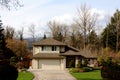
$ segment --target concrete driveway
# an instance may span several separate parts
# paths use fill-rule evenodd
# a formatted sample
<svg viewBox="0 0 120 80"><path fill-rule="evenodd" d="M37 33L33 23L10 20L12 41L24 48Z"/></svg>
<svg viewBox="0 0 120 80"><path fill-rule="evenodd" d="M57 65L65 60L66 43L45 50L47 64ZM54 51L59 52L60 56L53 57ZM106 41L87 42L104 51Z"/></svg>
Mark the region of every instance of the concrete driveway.
<svg viewBox="0 0 120 80"><path fill-rule="evenodd" d="M66 70L29 70L35 75L35 79L33 80L77 80L71 75L70 74L67 70Z"/></svg>

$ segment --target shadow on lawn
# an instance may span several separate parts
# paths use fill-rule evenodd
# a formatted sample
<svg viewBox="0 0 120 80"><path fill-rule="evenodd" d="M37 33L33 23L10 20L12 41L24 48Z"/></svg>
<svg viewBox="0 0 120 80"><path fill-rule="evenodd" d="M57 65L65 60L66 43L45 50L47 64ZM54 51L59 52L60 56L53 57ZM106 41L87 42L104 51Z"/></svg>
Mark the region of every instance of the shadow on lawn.
<svg viewBox="0 0 120 80"><path fill-rule="evenodd" d="M76 80L104 80L102 79L96 79L84 78L79 78Z"/></svg>

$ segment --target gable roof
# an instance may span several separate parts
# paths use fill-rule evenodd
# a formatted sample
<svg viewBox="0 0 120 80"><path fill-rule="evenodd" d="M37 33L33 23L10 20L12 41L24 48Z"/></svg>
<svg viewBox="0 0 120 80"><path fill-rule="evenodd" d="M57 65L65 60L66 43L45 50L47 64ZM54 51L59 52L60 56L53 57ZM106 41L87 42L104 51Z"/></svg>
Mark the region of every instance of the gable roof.
<svg viewBox="0 0 120 80"><path fill-rule="evenodd" d="M57 45L56 46L58 45L60 46L64 46L67 45L63 43L52 38L48 38L46 39L45 39L38 41L33 44L34 46L37 45L35 46L44 45L49 45L47 46L51 45L49 46L53 45Z"/></svg>

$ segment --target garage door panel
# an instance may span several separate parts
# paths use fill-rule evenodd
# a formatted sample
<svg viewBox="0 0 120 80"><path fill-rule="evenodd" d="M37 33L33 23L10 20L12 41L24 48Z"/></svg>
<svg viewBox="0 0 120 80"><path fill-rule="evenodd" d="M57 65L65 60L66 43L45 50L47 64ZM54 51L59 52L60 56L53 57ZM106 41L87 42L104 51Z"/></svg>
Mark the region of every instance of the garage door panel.
<svg viewBox="0 0 120 80"><path fill-rule="evenodd" d="M60 60L40 60L39 63L39 68L44 69L61 69L61 64Z"/></svg>

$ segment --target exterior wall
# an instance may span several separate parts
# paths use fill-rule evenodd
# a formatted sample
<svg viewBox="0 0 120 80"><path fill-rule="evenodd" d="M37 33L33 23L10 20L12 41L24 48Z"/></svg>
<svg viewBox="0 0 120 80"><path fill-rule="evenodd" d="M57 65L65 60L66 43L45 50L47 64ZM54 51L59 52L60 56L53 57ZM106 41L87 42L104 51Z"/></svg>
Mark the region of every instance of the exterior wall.
<svg viewBox="0 0 120 80"><path fill-rule="evenodd" d="M76 68L79 60L77 55L75 58L75 66Z"/></svg>
<svg viewBox="0 0 120 80"><path fill-rule="evenodd" d="M59 51L61 52L65 52L65 46L61 46Z"/></svg>
<svg viewBox="0 0 120 80"><path fill-rule="evenodd" d="M34 59L32 61L32 68L34 69L38 69L38 60Z"/></svg>
<svg viewBox="0 0 120 80"><path fill-rule="evenodd" d="M34 46L33 49L33 55L34 55L40 52L41 48L42 47L36 46Z"/></svg>
<svg viewBox="0 0 120 80"><path fill-rule="evenodd" d="M66 67L66 58L62 59L61 60L61 68L63 71Z"/></svg>
<svg viewBox="0 0 120 80"><path fill-rule="evenodd" d="M40 53L59 53L59 46L56 46L56 51L52 51L52 46L44 46L46 47L46 51L42 51L42 50L41 48Z"/></svg>
<svg viewBox="0 0 120 80"><path fill-rule="evenodd" d="M33 55L39 53L57 53L64 52L65 51L65 47L64 46L60 47L62 46L56 46L56 51L52 51L52 46L44 46L46 47L46 51L42 51L42 47L40 46L34 46L33 49Z"/></svg>
<svg viewBox="0 0 120 80"><path fill-rule="evenodd" d="M58 69L62 69L62 70L66 68L66 58L62 59L33 59L32 62L32 68L35 69L42 69L42 66L44 70L46 68L50 69L54 69L54 68ZM56 51L52 51L52 46L44 46L46 47L44 52L43 50L42 52L42 46L33 46L33 55L34 55L38 53L58 53L59 54L61 52L65 52L65 46L56 46ZM44 64L41 63L42 61L43 63ZM47 66L48 64L48 68Z"/></svg>

